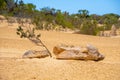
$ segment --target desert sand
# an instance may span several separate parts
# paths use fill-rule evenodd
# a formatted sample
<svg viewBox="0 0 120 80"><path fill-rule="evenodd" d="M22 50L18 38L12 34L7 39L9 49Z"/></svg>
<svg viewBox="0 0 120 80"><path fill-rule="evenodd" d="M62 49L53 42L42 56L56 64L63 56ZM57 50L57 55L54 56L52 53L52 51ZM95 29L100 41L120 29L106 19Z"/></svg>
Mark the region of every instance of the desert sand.
<svg viewBox="0 0 120 80"><path fill-rule="evenodd" d="M52 54L53 56L51 59L50 57L38 59L37 58L31 59L23 59L21 58L25 51L32 49L34 49L38 50L42 47L37 46L33 43L31 42L27 39L22 39L17 35L16 34L16 30L17 24L14 24L10 26L8 26L8 24L4 22L0 23L0 80L119 80L120 78L120 37L106 37L92 36L77 34L67 33L63 32L49 31L37 31L37 33L41 33L41 38L40 38L43 42L48 48ZM99 49L100 53L104 55L105 57L105 59L97 62L93 61L73 60L59 60L55 59L54 55L52 51L52 50L55 45L59 45L60 44L65 44L79 46L84 47L88 44L91 44L95 46Z"/></svg>

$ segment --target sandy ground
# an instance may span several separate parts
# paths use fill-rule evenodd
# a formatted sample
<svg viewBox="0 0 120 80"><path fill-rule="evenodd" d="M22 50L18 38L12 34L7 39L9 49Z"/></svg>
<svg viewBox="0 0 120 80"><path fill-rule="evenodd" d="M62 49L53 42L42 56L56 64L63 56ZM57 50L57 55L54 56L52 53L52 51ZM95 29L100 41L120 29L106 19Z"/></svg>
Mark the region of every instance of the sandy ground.
<svg viewBox="0 0 120 80"><path fill-rule="evenodd" d="M62 44L66 44L85 47L88 43L92 44L97 47L102 54L105 55L105 59L101 61L97 62L93 61L70 60L56 60L54 57L52 58L49 57L40 59L34 58L36 59L21 59L21 57L26 50L33 49L39 49L41 48L37 46L31 42L27 39L23 39L19 38L20 37L16 35L16 27L12 26L8 26L7 24L0 23L0 80L119 80L120 78L120 37L111 37L113 38L107 37L101 37L91 36L76 34L67 33L51 31L39 31L36 33L41 33L41 39L43 42L48 48L53 55L52 50L55 45Z"/></svg>

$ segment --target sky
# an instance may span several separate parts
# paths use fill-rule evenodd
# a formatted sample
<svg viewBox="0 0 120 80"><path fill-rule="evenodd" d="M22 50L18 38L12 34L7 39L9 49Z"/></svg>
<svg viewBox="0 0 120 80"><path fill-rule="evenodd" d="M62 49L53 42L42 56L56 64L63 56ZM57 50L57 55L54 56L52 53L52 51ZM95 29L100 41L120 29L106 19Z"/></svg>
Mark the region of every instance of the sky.
<svg viewBox="0 0 120 80"><path fill-rule="evenodd" d="M26 3L34 3L32 4L36 5L36 9L38 9L38 10L44 7L48 7L52 8L59 9L62 11L66 11L70 13L71 14L76 13L79 11L77 10L85 9L89 11L89 14L96 14L101 15L105 14L112 13L120 15L120 0L23 0L25 4Z"/></svg>

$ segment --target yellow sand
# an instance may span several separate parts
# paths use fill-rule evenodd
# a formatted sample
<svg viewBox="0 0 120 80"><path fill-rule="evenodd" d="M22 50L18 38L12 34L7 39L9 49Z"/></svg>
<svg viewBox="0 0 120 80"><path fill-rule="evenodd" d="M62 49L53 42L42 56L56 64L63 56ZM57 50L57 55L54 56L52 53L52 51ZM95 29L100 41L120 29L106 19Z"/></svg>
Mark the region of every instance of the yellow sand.
<svg viewBox="0 0 120 80"><path fill-rule="evenodd" d="M48 58L36 59L21 59L21 57L25 51L31 49L35 49L39 50L40 48L33 43L31 42L27 39L23 39L19 38L20 37L16 35L16 29L15 25L11 26L7 26L7 23L0 23L0 80L119 80L120 78L120 37L111 38L109 37L102 37L92 36L77 34L68 33L51 31L39 31L36 33L41 33L41 39L43 42L48 48L52 54L53 56L53 58L47 57ZM71 60L56 60L53 55L52 50L55 45L62 44L66 44L78 46L85 47L88 43L93 45L97 47L102 54L105 55L105 59L101 61L97 62L91 61Z"/></svg>

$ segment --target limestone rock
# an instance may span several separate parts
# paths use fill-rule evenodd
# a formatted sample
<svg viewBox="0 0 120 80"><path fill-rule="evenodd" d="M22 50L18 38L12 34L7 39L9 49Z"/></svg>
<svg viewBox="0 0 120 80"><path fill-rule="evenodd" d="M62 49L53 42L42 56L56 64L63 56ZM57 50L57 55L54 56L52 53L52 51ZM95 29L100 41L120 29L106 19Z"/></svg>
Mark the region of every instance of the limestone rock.
<svg viewBox="0 0 120 80"><path fill-rule="evenodd" d="M23 55L22 58L43 58L49 56L49 54L47 50L39 51L30 50L26 51Z"/></svg>
<svg viewBox="0 0 120 80"><path fill-rule="evenodd" d="M100 60L104 59L104 56L101 54L99 52L97 48L91 45L87 45L88 53L89 56L88 57L89 59Z"/></svg>
<svg viewBox="0 0 120 80"><path fill-rule="evenodd" d="M117 29L115 25L112 25L110 33L111 36L116 36L117 35L116 30L117 32Z"/></svg>
<svg viewBox="0 0 120 80"><path fill-rule="evenodd" d="M78 47L63 46L56 46L53 48L53 52L55 55L57 60L58 59L75 59L80 60L78 59L83 60L100 60L104 59L104 56L99 53L98 49L91 45L86 45L88 46L84 48Z"/></svg>

